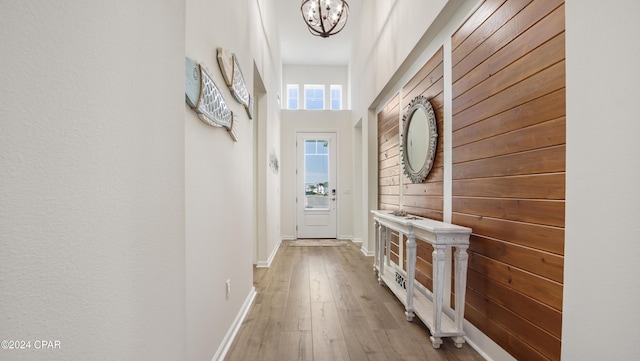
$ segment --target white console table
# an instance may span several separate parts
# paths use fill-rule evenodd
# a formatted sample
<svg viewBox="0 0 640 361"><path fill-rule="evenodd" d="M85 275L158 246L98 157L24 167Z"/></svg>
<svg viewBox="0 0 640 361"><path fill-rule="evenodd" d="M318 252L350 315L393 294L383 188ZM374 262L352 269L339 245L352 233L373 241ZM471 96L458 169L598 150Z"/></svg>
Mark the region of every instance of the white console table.
<svg viewBox="0 0 640 361"><path fill-rule="evenodd" d="M416 314L430 330L433 348L439 348L442 343L442 337L452 337L456 346L460 348L464 342L463 321L464 317L469 237L471 233L470 228L460 226L415 216L395 216L390 211L372 210L377 235L374 270L378 273L379 284L386 284L405 306L407 320L411 321ZM417 238L431 244L434 250L432 254L433 276L433 293L417 284L415 280ZM455 311L453 320L443 312L443 298L446 249L456 248L454 256L455 280ZM389 230L394 230L400 234L400 243L405 235L407 236L406 272L390 260L390 243ZM399 264L403 264L402 246ZM398 279L398 274L406 278L404 282Z"/></svg>

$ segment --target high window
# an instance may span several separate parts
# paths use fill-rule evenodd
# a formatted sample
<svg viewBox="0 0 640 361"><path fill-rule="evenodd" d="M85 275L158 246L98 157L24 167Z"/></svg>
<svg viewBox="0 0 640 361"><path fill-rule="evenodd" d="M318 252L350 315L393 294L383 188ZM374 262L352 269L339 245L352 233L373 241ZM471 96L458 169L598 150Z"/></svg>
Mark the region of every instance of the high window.
<svg viewBox="0 0 640 361"><path fill-rule="evenodd" d="M341 110L342 108L342 85L331 85L330 88L330 109L333 110Z"/></svg>
<svg viewBox="0 0 640 361"><path fill-rule="evenodd" d="M325 109L324 104L324 95L325 91L324 89L324 85L313 85L305 84L304 87L305 105L305 109L310 110L321 110Z"/></svg>
<svg viewBox="0 0 640 361"><path fill-rule="evenodd" d="M288 84L287 87L287 109L299 109L299 88L298 84Z"/></svg>

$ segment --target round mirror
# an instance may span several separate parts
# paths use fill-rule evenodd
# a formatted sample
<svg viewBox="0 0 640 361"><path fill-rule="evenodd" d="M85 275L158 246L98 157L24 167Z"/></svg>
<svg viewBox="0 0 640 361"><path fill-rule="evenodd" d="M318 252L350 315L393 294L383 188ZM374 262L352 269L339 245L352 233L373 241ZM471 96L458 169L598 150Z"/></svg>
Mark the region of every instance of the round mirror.
<svg viewBox="0 0 640 361"><path fill-rule="evenodd" d="M406 113L403 117L402 152L401 150L404 172L410 179L414 183L420 183L426 178L432 167L435 157L437 142L437 126L434 111L429 101L424 96L418 96L412 100Z"/></svg>
<svg viewBox="0 0 640 361"><path fill-rule="evenodd" d="M411 121L408 128L406 144L407 148L407 159L409 167L413 170L419 170L423 165L427 155L427 143L429 132L427 120L427 113L422 107L418 107L414 112L411 118Z"/></svg>

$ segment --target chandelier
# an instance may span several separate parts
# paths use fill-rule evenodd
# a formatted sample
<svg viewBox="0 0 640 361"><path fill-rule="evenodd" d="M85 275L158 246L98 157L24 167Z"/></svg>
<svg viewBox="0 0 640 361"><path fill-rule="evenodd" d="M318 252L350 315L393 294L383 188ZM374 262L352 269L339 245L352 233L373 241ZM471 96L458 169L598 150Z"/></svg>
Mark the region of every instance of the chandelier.
<svg viewBox="0 0 640 361"><path fill-rule="evenodd" d="M325 38L338 33L343 29L346 24L349 12L349 7L346 1L342 0L303 0L301 8L302 16L311 34Z"/></svg>

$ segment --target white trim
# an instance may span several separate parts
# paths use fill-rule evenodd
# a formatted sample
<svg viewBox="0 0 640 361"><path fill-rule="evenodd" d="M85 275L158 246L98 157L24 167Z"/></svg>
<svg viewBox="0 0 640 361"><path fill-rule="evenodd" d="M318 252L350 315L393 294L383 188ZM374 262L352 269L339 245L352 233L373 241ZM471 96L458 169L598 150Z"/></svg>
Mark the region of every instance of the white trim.
<svg viewBox="0 0 640 361"><path fill-rule="evenodd" d="M376 254L374 253L376 252L367 250L363 245L360 249L360 250L365 256L370 257L372 257Z"/></svg>
<svg viewBox="0 0 640 361"><path fill-rule="evenodd" d="M451 37L447 37L443 45L443 55L444 71L443 75L444 83L443 91L444 95L443 121L443 154L444 158L443 199L443 221L451 224L452 210L452 175L453 164L452 157L453 153L452 146L453 133L452 126L452 111L453 103L452 96L453 92L452 87L453 80L452 69L452 50Z"/></svg>
<svg viewBox="0 0 640 361"><path fill-rule="evenodd" d="M295 129L295 138L296 160L295 162L297 170L300 161L299 156L300 156L299 151L298 140L299 136L307 134L322 134L326 133L335 135L335 149L336 157L334 166L336 175L335 176L336 189L340 189L336 186L339 184L340 176L340 144L340 133L339 129L328 130L314 129ZM296 197L293 198L295 213L295 233L296 231L295 239L299 239L299 228L298 230L299 222L299 205L297 201L298 193L302 190L298 189L299 184L298 174L296 170L295 175L295 191ZM335 212L336 238L341 238L338 235L341 225L340 211L341 197L338 197L338 199Z"/></svg>
<svg viewBox="0 0 640 361"><path fill-rule="evenodd" d="M363 255L367 257L371 257L375 255L375 253L374 251L370 251L366 248L364 243L363 242L363 238L354 238L352 241L355 243L360 245L360 250Z"/></svg>
<svg viewBox="0 0 640 361"><path fill-rule="evenodd" d="M364 246L363 245L363 238L356 238L352 236L339 236L338 239L345 240L349 240L354 243L358 245L360 245L360 250L366 257L374 256L374 252L366 250Z"/></svg>
<svg viewBox="0 0 640 361"><path fill-rule="evenodd" d="M281 238L281 240L287 240L292 241L296 239L295 236L286 235L282 235Z"/></svg>
<svg viewBox="0 0 640 361"><path fill-rule="evenodd" d="M280 245L281 245L282 239L276 244L270 255L266 261L258 261L256 265L257 268L269 268L278 250Z"/></svg>
<svg viewBox="0 0 640 361"><path fill-rule="evenodd" d="M215 355L213 356L212 361L223 361L233 342L240 328L252 305L256 295L255 287L252 287L243 304L241 309L224 338Z"/></svg>

